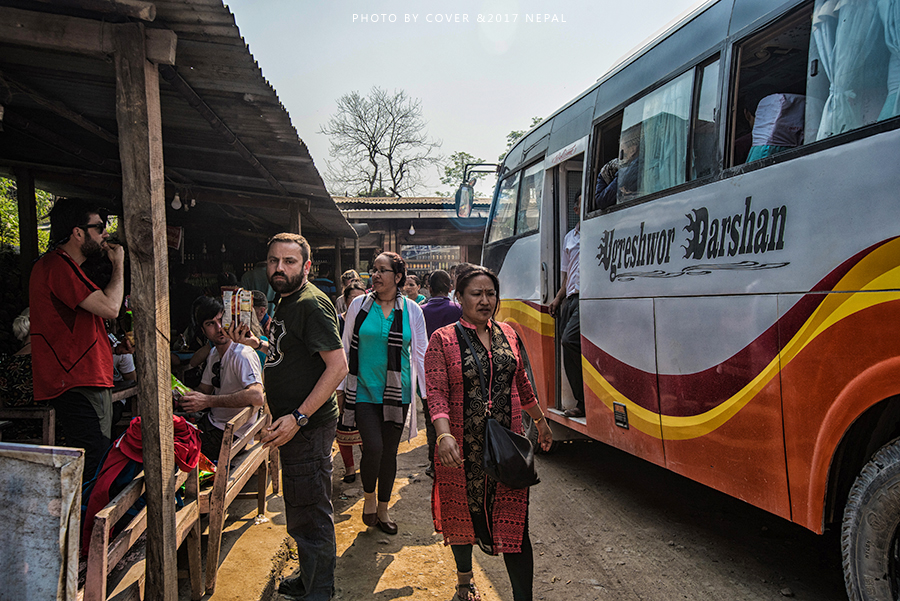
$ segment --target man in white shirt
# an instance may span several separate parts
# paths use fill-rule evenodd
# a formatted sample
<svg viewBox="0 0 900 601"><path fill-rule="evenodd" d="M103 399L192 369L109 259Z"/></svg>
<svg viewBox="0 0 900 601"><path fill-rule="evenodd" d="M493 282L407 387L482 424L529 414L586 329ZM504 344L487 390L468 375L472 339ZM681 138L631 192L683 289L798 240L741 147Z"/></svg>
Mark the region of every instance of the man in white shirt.
<svg viewBox="0 0 900 601"><path fill-rule="evenodd" d="M565 411L565 417L585 417L585 407L581 360L579 302L580 282L580 233L581 191L575 196L574 209L579 222L565 237L560 262L561 288L549 306L550 316L557 317L561 339L564 368L576 401L576 406Z"/></svg>
<svg viewBox="0 0 900 601"><path fill-rule="evenodd" d="M197 302L195 313L205 335L213 344L198 390L189 392L182 396L180 406L183 411L194 412L209 408L208 414L198 423L203 454L214 461L218 458L227 422L248 406L262 407L265 401L262 383L261 366L257 353L249 346L233 343L222 327L223 307L221 299L202 296ZM255 417L250 420L235 434L240 436L253 427L259 415L258 410Z"/></svg>

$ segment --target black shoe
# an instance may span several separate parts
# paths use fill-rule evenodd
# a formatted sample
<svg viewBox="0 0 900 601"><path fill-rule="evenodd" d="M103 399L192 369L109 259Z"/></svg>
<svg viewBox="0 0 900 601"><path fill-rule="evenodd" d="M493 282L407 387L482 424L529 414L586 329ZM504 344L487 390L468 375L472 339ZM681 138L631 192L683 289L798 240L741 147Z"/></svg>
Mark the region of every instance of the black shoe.
<svg viewBox="0 0 900 601"><path fill-rule="evenodd" d="M278 589L279 594L291 597L303 597L306 595L305 586L303 585L301 577L299 576L290 577L286 578L279 584Z"/></svg>
<svg viewBox="0 0 900 601"><path fill-rule="evenodd" d="M396 535L398 531L398 527L396 523L390 520L384 521L376 517L377 521L377 526L385 533L391 535Z"/></svg>
<svg viewBox="0 0 900 601"><path fill-rule="evenodd" d="M356 478L356 473L351 473L353 474L348 474L344 476L343 475L342 481L345 483L351 483L355 482Z"/></svg>
<svg viewBox="0 0 900 601"><path fill-rule="evenodd" d="M564 412L564 416L570 418L579 418L585 416L585 412L583 408L574 407L569 409Z"/></svg>
<svg viewBox="0 0 900 601"><path fill-rule="evenodd" d="M433 479L435 476L434 464L433 463L426 468L425 473L427 476Z"/></svg>

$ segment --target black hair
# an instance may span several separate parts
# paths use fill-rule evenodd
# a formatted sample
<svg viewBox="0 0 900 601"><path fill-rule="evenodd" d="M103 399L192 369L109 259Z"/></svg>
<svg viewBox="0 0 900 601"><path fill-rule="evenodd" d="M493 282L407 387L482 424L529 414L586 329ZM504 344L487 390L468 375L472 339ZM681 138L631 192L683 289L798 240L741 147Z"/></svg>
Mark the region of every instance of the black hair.
<svg viewBox="0 0 900 601"><path fill-rule="evenodd" d="M350 293L354 290L358 290L365 293L366 289L364 285L358 280L354 280L349 283L344 289L342 293L345 302L349 303L349 297Z"/></svg>
<svg viewBox="0 0 900 601"><path fill-rule="evenodd" d="M224 312L224 306L221 297L200 296L194 302L192 306L192 313L194 324L198 331L202 331L203 323L208 320L213 319L220 313Z"/></svg>
<svg viewBox="0 0 900 601"><path fill-rule="evenodd" d="M495 289L495 293L498 300L494 310L494 315L499 307L500 287L499 280L494 272L486 267L470 265L468 269L464 270L461 274L457 276L456 285L456 295L461 299L465 290L474 278L480 276L486 276L491 279Z"/></svg>
<svg viewBox="0 0 900 601"><path fill-rule="evenodd" d="M50 232L50 242L53 247L65 244L71 236L73 228L86 225L92 214L98 214L105 224L109 213L97 204L85 199L74 198L60 198L56 200L49 214L51 223Z"/></svg>
<svg viewBox="0 0 900 601"><path fill-rule="evenodd" d="M421 282L420 277L414 274L408 274L407 276L407 280L411 281L416 285L421 287Z"/></svg>
<svg viewBox="0 0 900 601"><path fill-rule="evenodd" d="M430 277L430 285L432 294L441 295L445 295L449 293L451 286L450 276L445 270L435 270Z"/></svg>
<svg viewBox="0 0 900 601"><path fill-rule="evenodd" d="M379 254L378 256L386 256L390 262L391 268L394 273L401 274L401 278L397 284L397 288L402 288L405 284L407 279L406 264L403 258L399 254L387 251Z"/></svg>

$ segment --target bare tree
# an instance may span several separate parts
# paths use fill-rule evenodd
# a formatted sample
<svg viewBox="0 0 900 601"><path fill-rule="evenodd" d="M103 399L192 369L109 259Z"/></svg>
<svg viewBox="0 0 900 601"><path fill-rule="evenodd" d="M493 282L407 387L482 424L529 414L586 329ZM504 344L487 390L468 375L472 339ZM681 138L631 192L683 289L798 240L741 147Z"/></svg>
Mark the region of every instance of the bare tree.
<svg viewBox="0 0 900 601"><path fill-rule="evenodd" d="M352 189L361 195L369 195L380 188L397 197L414 193L423 181L424 170L442 159L437 153L441 143L428 137L420 100L409 98L405 91L388 92L374 86L366 97L354 91L344 95L337 102L337 110L319 130L330 137L330 152L332 160L327 163L326 178L331 189Z"/></svg>

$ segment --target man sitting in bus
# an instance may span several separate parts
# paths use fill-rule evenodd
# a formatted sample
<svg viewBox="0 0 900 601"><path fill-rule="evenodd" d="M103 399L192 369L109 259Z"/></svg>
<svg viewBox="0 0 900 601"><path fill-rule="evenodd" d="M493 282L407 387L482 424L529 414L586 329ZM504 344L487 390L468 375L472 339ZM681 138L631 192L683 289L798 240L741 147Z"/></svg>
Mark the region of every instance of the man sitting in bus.
<svg viewBox="0 0 900 601"><path fill-rule="evenodd" d="M573 229L566 234L562 250L560 263L561 279L561 287L549 306L550 315L556 317L558 312L558 330L562 347L563 363L577 405L565 411L564 416L572 418L585 416L585 408L581 362L579 298L580 284L579 270L580 258L580 236L581 192L575 195L574 209L578 222Z"/></svg>

